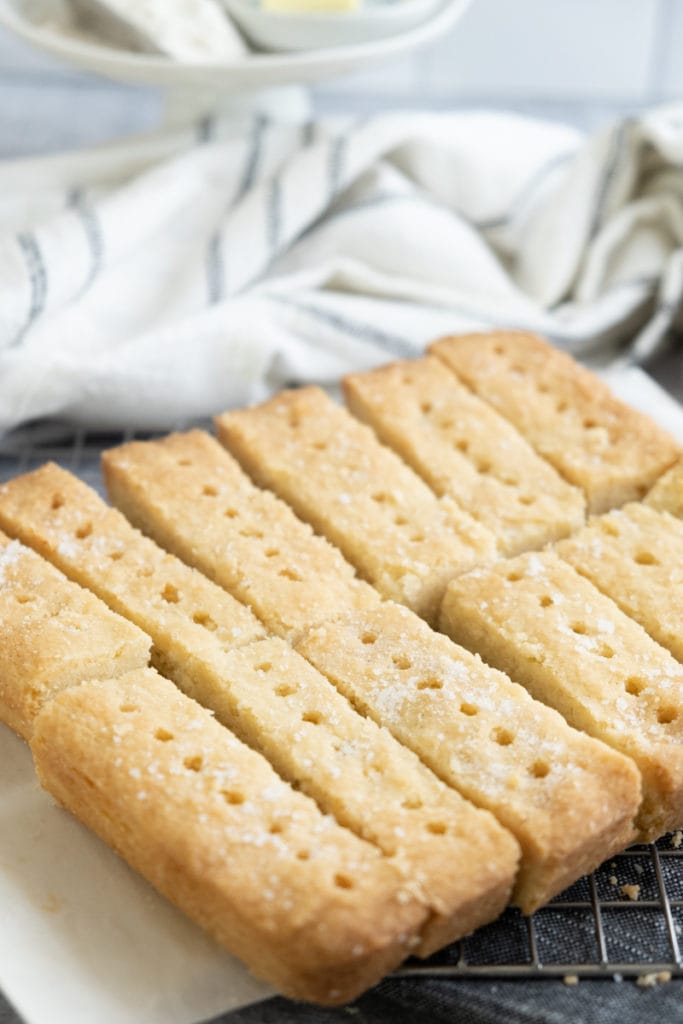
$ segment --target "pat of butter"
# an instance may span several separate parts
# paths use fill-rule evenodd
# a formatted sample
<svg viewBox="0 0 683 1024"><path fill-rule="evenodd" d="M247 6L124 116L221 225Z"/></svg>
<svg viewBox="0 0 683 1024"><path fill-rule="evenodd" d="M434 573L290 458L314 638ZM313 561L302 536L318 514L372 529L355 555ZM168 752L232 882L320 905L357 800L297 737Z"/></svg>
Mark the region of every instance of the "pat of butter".
<svg viewBox="0 0 683 1024"><path fill-rule="evenodd" d="M262 0L262 10L279 13L300 14L348 12L357 10L360 6L360 0Z"/></svg>

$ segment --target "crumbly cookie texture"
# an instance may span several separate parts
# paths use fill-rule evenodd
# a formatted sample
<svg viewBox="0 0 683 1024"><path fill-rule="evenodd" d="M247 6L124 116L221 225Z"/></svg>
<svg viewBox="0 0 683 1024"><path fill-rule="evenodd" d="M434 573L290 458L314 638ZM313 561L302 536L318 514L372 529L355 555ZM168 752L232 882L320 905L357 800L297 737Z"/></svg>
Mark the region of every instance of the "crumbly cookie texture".
<svg viewBox="0 0 683 1024"><path fill-rule="evenodd" d="M292 997L334 1005L353 998L399 963L409 953L425 915L388 859L318 810L314 802L279 779L265 759L244 745L207 713L152 670L142 670L105 682L88 682L64 692L46 704L36 722L31 746L41 784L66 808L101 837L150 882L258 974Z"/></svg>
<svg viewBox="0 0 683 1024"><path fill-rule="evenodd" d="M345 401L353 414L371 426L381 441L395 450L439 496L448 495L495 534L501 553L511 555L538 548L567 535L585 523L585 499L581 490L567 483L498 412L444 370L443 363L433 356L418 360L400 362L344 378Z"/></svg>
<svg viewBox="0 0 683 1024"><path fill-rule="evenodd" d="M0 486L0 526L39 552L69 577L94 592L114 610L137 624L141 629L154 634L155 647L176 650L188 658L206 651L231 649L267 635L264 627L250 610L211 581L159 547L133 527L118 511L110 507L85 483L57 465L50 463Z"/></svg>
<svg viewBox="0 0 683 1024"><path fill-rule="evenodd" d="M658 510L668 512L678 518L683 518L683 459L674 464L654 485L644 499L646 504Z"/></svg>
<svg viewBox="0 0 683 1024"><path fill-rule="evenodd" d="M451 584L444 600L442 622L444 631L525 686L533 696L556 708L571 724L633 758L642 775L643 799L637 819L641 840L650 840L681 825L683 816L683 667L618 607L552 551L519 556L489 569L476 570Z"/></svg>
<svg viewBox="0 0 683 1024"><path fill-rule="evenodd" d="M408 610L388 602L373 610L312 629L297 645L298 650L336 685L361 712L382 724L444 780L477 805L487 808L517 837L523 853L513 899L528 914L634 838L633 819L640 802L640 776L631 761L598 742L569 727L559 714L531 698L524 689L433 630Z"/></svg>
<svg viewBox="0 0 683 1024"><path fill-rule="evenodd" d="M506 417L544 458L568 481L584 490L590 513L599 513L643 497L651 486L682 455L678 443L647 416L618 401L602 381L570 357L533 334L503 331L442 339L431 346L429 351L443 361L464 383Z"/></svg>
<svg viewBox="0 0 683 1024"><path fill-rule="evenodd" d="M71 582L41 557L18 542L0 534L0 719L25 739L30 738L35 718L46 700L63 689L102 675L113 676L148 665L151 640L141 630L112 612L92 594Z"/></svg>
<svg viewBox="0 0 683 1024"><path fill-rule="evenodd" d="M330 399L320 388L310 387L279 394L260 406L223 414L216 419L218 437L260 485L271 488L320 533L336 544L353 565L385 597L406 605L427 620L434 623L447 582L461 571L495 558L496 544L493 534L447 498L438 499L418 476L390 450L381 444L371 430Z"/></svg>
<svg viewBox="0 0 683 1024"><path fill-rule="evenodd" d="M352 568L332 545L317 535L274 495L255 486L217 441L199 430L150 442L134 442L103 453L103 470L110 499L134 524L168 550L193 565L253 609L270 631L290 640L307 627L347 611L367 607L380 601L372 587L356 578Z"/></svg>
<svg viewBox="0 0 683 1024"><path fill-rule="evenodd" d="M392 857L414 893L431 912L415 952L425 956L498 915L508 900L519 859L516 843L496 822L451 791L387 733L359 715L334 687L281 639L259 639L265 632L250 612L213 583L145 538L83 482L53 465L14 481L0 498L0 515L61 567L147 631L154 641L153 662L186 693L211 710L244 741L265 755L281 775L311 795L325 811ZM458 873L449 870L454 861L463 864ZM59 509L52 508L54 494L59 494Z"/></svg>
<svg viewBox="0 0 683 1024"><path fill-rule="evenodd" d="M621 509L591 520L585 528L556 546L557 553L617 604L629 616L637 621L659 643L670 651L679 662L683 662L683 636L680 631L683 620L683 521L641 503L629 503Z"/></svg>

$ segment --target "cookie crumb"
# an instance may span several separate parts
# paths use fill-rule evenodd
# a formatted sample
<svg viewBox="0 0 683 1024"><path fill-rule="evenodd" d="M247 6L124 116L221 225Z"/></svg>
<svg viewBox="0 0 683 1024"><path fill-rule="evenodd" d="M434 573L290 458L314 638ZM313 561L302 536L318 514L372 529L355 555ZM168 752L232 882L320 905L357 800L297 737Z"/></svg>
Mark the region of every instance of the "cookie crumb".
<svg viewBox="0 0 683 1024"><path fill-rule="evenodd" d="M636 980L636 985L642 988L651 988L655 987L659 984L664 984L671 981L671 971L661 971L659 972L653 972L641 975Z"/></svg>
<svg viewBox="0 0 683 1024"><path fill-rule="evenodd" d="M621 891L629 900L636 901L638 900L640 892L640 885L636 884L626 884L621 886Z"/></svg>
<svg viewBox="0 0 683 1024"><path fill-rule="evenodd" d="M676 849L680 848L683 843L683 830L678 830L674 832L670 839L670 845Z"/></svg>
<svg viewBox="0 0 683 1024"><path fill-rule="evenodd" d="M574 974L568 974L563 977L563 983L567 986L571 987L579 984L579 977Z"/></svg>
<svg viewBox="0 0 683 1024"><path fill-rule="evenodd" d="M614 886L618 885L618 880L614 874L609 877L609 881L612 886Z"/></svg>

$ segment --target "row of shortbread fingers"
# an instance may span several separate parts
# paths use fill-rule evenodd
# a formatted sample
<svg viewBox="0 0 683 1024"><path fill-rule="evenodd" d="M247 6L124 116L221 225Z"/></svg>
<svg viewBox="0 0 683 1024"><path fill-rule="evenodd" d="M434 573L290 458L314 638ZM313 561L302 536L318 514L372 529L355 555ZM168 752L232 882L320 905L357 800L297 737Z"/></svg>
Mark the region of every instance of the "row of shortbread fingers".
<svg viewBox="0 0 683 1024"><path fill-rule="evenodd" d="M372 721L362 718L328 681L279 638L265 639L265 631L249 611L223 590L142 535L83 482L51 464L8 483L0 494L0 519L13 534L19 535L79 584L86 587L153 638L153 662L185 692L210 709L243 740L264 754L282 776L315 799L322 809L393 858L431 913L416 951L424 956L494 916L508 895L517 862L515 845L488 815L476 810L421 765L417 758ZM467 871L449 872L448 865L459 861L471 865Z"/></svg>
<svg viewBox="0 0 683 1024"><path fill-rule="evenodd" d="M186 435L151 444L133 444L105 456L105 467L111 494L132 519L183 556L229 585L223 571L224 554L218 554L224 534L222 503L228 495L215 486L212 502L201 509L202 537L189 521L187 511L191 503L192 479L218 480L221 475L218 468L230 461L208 438ZM648 789L639 824L644 839L678 825L682 816L680 800L667 781L668 770L666 765L672 734L656 716L660 713L651 709L652 728L661 734L662 743L655 757L655 763L663 762L663 781L659 786L657 773L648 772ZM657 672L664 677L676 671L675 663L644 634L633 637L626 616L617 615L616 624L612 623L624 644L626 656L638 661L640 644L645 644ZM354 670L347 673L343 684L366 713L373 713L434 767L434 739L424 739L418 747L410 730L396 731L401 727L390 719L386 697L374 712L368 711L368 702L355 691ZM619 742L613 731L599 727L599 720L593 720L589 728L577 715L573 722L633 757L634 746ZM611 676L603 665L604 687L609 693L611 715L628 730L634 728L620 705L621 691L610 690ZM564 586L579 592L588 585L567 568ZM326 675L331 675L338 686L342 685L331 664L318 656L317 665ZM567 709L560 699L545 691L543 699L567 714ZM164 467L163 477L151 481L148 468L152 464ZM463 789L466 767L458 765L455 784ZM604 602L606 616L618 610L596 592L595 598ZM434 735L440 735L439 719L436 714L430 722ZM359 614L357 621L366 623L372 619L373 611ZM465 789L466 795L483 803L481 793ZM513 830L524 846L524 838L506 818L502 818ZM526 684L526 675L517 668L513 675ZM565 667L564 686L571 686L570 674ZM194 476L188 481L186 464L192 464ZM248 517L248 508L239 506L240 518ZM441 763L438 772L453 781ZM336 642L330 641L330 658L334 656ZM659 804L661 813L657 816L651 809ZM435 703L433 695L427 705L433 710ZM372 653L366 650L365 659L372 659ZM346 640L337 640L343 650ZM469 576L460 578L466 586ZM494 813L502 814L498 805Z"/></svg>
<svg viewBox="0 0 683 1024"><path fill-rule="evenodd" d="M292 996L326 1002L344 1002L379 979L419 945L429 915L416 885L405 879L399 864L356 836L281 779L267 762L146 665L150 638L64 576L33 551L0 535L2 634L0 658L3 718L29 739L40 779L46 788L158 888L248 964L257 974ZM509 892L516 854L501 828L486 837L484 816L472 809L475 830L483 827L480 855L486 857L488 842L502 843L497 884L481 894L491 914L502 908ZM447 803L431 810L450 819Z"/></svg>
<svg viewBox="0 0 683 1024"><path fill-rule="evenodd" d="M490 826L441 794L438 808L405 749L369 720L385 725L450 784L499 818L516 836L523 849L513 898L526 910L533 909L628 840L639 795L636 775L627 762L567 727L557 714L533 702L523 690L432 631L406 610L385 602L370 619L362 610L354 624L378 680L390 680L395 695L402 694L404 726L388 717L387 693L376 692L374 709L367 710L372 693L362 693L362 665L339 688L370 719L360 718L321 675L308 668L281 641L253 642L228 656L222 645L236 630L225 632L215 596L226 593L143 537L83 483L50 464L4 486L0 492L0 522L149 633L154 640L156 664L252 744L261 749L278 768L336 816L387 851L393 844L413 879L432 894L432 929L422 937L427 949L475 922L477 910L465 914L464 891L478 904L480 917L490 911L484 897L494 882L476 869L477 843L492 839ZM191 505L199 481L211 480L212 501L202 505L203 531L197 534L177 507L170 509L176 530L220 573L216 535L223 521L220 476L213 468L230 457L206 436L193 434L151 443L158 472L148 480L143 459L141 480L136 474L137 454L148 455L150 442L108 453L107 479L131 480L157 509L166 494ZM540 778L534 767L538 756L554 754L563 760L565 777ZM256 587L259 547L242 566ZM474 718L467 710L488 691L490 710ZM495 764L501 761L518 776L514 794ZM227 523L252 521L245 503ZM444 869L443 858L462 861L457 875ZM416 835L426 826L432 855ZM513 722L518 734L514 747L505 741ZM371 632L394 646L369 645ZM224 491L235 512L234 488ZM506 871L499 855L497 863L499 881ZM174 479L172 462L188 482ZM238 639L247 643L250 633L243 626ZM206 622L206 608L212 608L215 619ZM613 806L605 812L602 805L609 796ZM405 673L410 664L422 674ZM204 624L198 639L196 620Z"/></svg>
<svg viewBox="0 0 683 1024"><path fill-rule="evenodd" d="M603 850L612 843L606 832L621 835L632 797L615 792L624 780L614 763L613 811L603 817L603 780L610 768L579 751L577 734L565 729L557 715L529 700L525 692L433 632L412 615L387 602L369 611L337 608L337 621L347 621L357 640L360 657L340 675L333 660L336 645L349 650L349 636L336 640L331 615L320 627L332 634L328 649L316 653L318 667L360 708L416 752L435 772L475 802L490 809L518 838L524 854L515 899L527 910L545 901L593 858L600 859L599 844L592 845L604 823ZM195 432L152 442L131 444L104 454L104 468L109 492L128 517L169 548L229 588L234 577L232 533L253 520L248 488L242 483L238 502L232 484L236 469L230 457L209 437ZM240 546L241 566L251 584L251 597L257 607L264 608L269 578L256 583L270 524L261 517L258 524L265 537L248 552ZM538 752L562 759L566 777L556 772L542 779L533 769ZM326 577L312 580L301 570L298 585L314 596L326 587ZM313 599L307 616L311 628L318 624L319 609ZM209 481L213 494L198 507L195 498ZM310 628L303 635L301 651L311 659ZM517 743L507 743L512 721ZM16 520L24 520L28 510L17 508ZM476 699L486 691L487 709ZM265 620L275 628L281 619ZM232 513L225 523L225 505ZM369 643L377 635L384 643ZM589 743L594 759L598 751Z"/></svg>
<svg viewBox="0 0 683 1024"><path fill-rule="evenodd" d="M146 667L150 640L141 630L109 610L101 601L66 578L29 548L0 535L1 678L0 715L29 739L40 781L63 805L94 830L161 891L271 983L293 997L331 1003L345 1002L373 983L416 948L429 922L426 906L396 862L321 812L313 801L284 782L262 756L247 747L171 683ZM509 890L517 854L501 829L502 843L497 884L484 893L490 914L502 908Z"/></svg>

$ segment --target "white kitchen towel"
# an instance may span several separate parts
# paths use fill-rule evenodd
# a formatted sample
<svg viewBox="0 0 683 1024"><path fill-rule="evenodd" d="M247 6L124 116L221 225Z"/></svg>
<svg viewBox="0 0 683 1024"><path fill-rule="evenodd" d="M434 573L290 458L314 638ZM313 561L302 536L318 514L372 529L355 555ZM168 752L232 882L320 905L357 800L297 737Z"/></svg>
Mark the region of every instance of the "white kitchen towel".
<svg viewBox="0 0 683 1024"><path fill-rule="evenodd" d="M576 354L607 353L630 341L632 358L643 359L655 350L680 313L683 290L683 105L661 108L614 125L589 140L568 127L493 113L389 113L353 122L280 123L263 118L204 122L192 129L131 140L98 150L0 164L0 432L46 414L94 427L167 428L175 423L261 397L274 388L299 381L333 382L343 373L391 358L416 355L433 336L491 324L537 330Z"/></svg>

